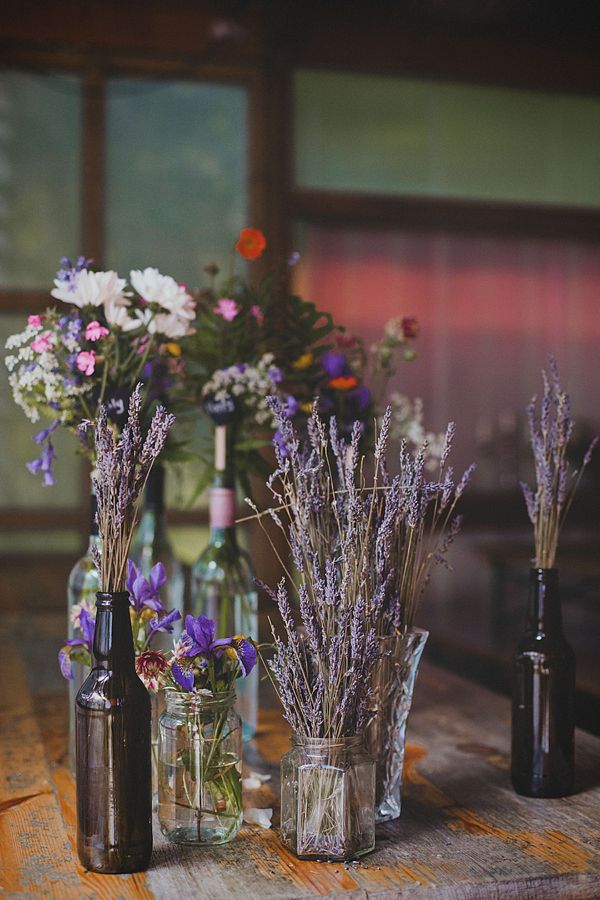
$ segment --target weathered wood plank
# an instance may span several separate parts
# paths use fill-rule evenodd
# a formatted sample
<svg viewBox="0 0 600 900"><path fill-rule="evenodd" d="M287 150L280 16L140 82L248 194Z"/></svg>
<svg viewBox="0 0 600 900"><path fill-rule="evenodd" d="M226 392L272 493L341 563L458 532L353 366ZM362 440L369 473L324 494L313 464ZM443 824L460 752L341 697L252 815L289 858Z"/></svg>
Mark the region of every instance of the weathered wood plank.
<svg viewBox="0 0 600 900"><path fill-rule="evenodd" d="M9 641L1 638L5 650L0 658L0 676L9 687L3 697L0 760L2 783L0 795L0 888L25 896L178 899L183 895L214 900L237 898L265 900L327 896L387 899L409 897L442 900L600 898L600 740L581 733L577 734L578 793L562 800L539 801L516 797L508 782L509 714L507 701L444 671L424 664L419 680L409 726L403 813L399 822L379 828L376 852L355 865L300 862L282 848L276 831L244 826L237 840L226 846L206 849L183 848L167 843L155 821L155 851L149 872L138 876L97 876L81 871L74 853L75 815L73 780L61 764L60 709L50 683L33 689L36 704L58 720L43 721L40 735L27 691L23 696L24 670ZM246 805L273 806L277 825L279 758L289 745L289 735L276 708L263 709L256 741L246 752L247 767L272 774L273 780L245 798ZM56 665L51 622L44 620L44 638L39 649L44 664ZM49 767L43 750L57 765Z"/></svg>

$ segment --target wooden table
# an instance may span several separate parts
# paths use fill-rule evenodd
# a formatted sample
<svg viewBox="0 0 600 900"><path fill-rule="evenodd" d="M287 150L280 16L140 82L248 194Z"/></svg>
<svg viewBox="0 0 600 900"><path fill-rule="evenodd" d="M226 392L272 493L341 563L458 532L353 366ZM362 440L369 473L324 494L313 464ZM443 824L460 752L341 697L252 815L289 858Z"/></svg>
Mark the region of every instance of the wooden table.
<svg viewBox="0 0 600 900"><path fill-rule="evenodd" d="M149 872L131 876L98 876L81 869L74 850L75 814L73 782L64 765L66 710L63 687L56 676L55 660L63 619L48 614L37 617L35 631L17 614L0 617L0 894L10 897L95 898L209 898L213 900L228 898L304 898L327 895L348 898L498 898L600 898L600 740L580 732L577 738L578 772L577 794L565 800L537 801L516 797L508 782L509 710L507 701L441 669L423 663L410 722L403 811L399 822L378 829L377 850L356 865L300 862L281 847L276 831L244 826L235 842L216 849L183 849L166 842L156 825L153 862ZM276 783L278 760L287 747L287 735L275 708L264 714L255 745L249 751L251 767L274 775L271 783L246 798L249 806L277 806Z"/></svg>

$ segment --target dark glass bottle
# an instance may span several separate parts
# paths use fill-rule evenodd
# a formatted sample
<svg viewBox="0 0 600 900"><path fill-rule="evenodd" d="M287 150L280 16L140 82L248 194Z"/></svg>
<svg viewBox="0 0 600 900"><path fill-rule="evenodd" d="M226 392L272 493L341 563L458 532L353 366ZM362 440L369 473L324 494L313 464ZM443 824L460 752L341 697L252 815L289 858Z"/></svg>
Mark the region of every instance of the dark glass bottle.
<svg viewBox="0 0 600 900"><path fill-rule="evenodd" d="M203 614L214 620L218 637L228 637L240 633L258 640L257 592L255 586L253 568L248 554L238 544L235 525L236 496L231 447L231 428L218 424L215 430L215 473L210 493L210 542L192 568L191 581L191 597L192 615L197 616ZM258 666L247 677L239 680L236 686L238 710L242 719L244 740L250 740L256 732L258 711Z"/></svg>
<svg viewBox="0 0 600 900"><path fill-rule="evenodd" d="M94 639L94 666L77 695L76 710L77 849L80 860L86 869L100 873L128 873L145 870L149 865L152 849L151 802L151 715L149 694L136 674L129 605L128 592L100 593L96 602L97 611Z"/></svg>
<svg viewBox="0 0 600 900"><path fill-rule="evenodd" d="M512 745L511 779L515 792L525 796L544 798L566 796L572 792L574 779L574 713L575 691L575 654L563 635L559 589L558 570L537 568L530 571L529 612L527 630L518 646L513 662Z"/></svg>

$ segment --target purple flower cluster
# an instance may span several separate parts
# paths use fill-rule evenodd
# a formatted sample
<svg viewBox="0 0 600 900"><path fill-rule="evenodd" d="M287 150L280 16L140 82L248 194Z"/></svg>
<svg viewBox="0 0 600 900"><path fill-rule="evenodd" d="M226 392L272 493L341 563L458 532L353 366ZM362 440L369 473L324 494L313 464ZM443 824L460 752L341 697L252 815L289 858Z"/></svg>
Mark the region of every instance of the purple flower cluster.
<svg viewBox="0 0 600 900"><path fill-rule="evenodd" d="M203 615L196 618L188 614L185 621L186 627L181 640L179 650L174 657L171 666L171 674L176 687L190 693L197 689L208 689L214 691L230 688L233 682L238 676L245 677L251 672L257 662L257 651L252 641L243 635L221 638L215 638L216 629L214 621Z"/></svg>

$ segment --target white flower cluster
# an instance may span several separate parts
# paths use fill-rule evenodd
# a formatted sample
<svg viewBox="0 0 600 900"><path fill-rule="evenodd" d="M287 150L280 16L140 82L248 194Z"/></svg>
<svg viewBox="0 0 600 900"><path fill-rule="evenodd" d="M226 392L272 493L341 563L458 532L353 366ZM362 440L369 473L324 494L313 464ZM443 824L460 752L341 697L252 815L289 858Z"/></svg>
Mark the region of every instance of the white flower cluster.
<svg viewBox="0 0 600 900"><path fill-rule="evenodd" d="M112 270L95 272L84 268L78 271L73 271L63 278L57 277L54 282L55 286L51 293L54 298L79 307L102 307L108 325L127 332L144 326L150 334L159 334L172 339L181 337L192 332L190 325L195 316L195 302L183 286L178 284L171 276L162 275L156 268L149 267L144 270L132 270L130 274L131 284L148 307L140 308L132 307L131 292L126 291L127 282Z"/></svg>
<svg viewBox="0 0 600 900"><path fill-rule="evenodd" d="M10 336L6 342L6 349L13 350L19 348L17 354L7 356L5 362L9 372L9 384L12 390L14 400L31 422L37 422L40 417L39 407L46 406L60 410L63 420L67 423L74 400L92 390L91 382L78 384L73 380L64 377L59 360L53 350L53 340L48 348L36 354L30 343L45 329L42 324L36 325L28 324L22 332ZM65 344L70 352L76 352L81 349L75 336L65 336Z"/></svg>
<svg viewBox="0 0 600 900"><path fill-rule="evenodd" d="M424 414L422 401L419 397L413 401L405 395L395 392L389 397L389 403L392 407L392 422L391 433L393 438L397 440L405 440L417 448L422 446L425 441L428 445L427 461L426 465L429 470L437 468L443 449L445 438L445 433L436 434L425 430L423 423Z"/></svg>
<svg viewBox="0 0 600 900"><path fill-rule="evenodd" d="M273 421L266 399L269 395L274 396L279 395L278 383L281 379L281 373L273 364L274 356L271 352L262 356L255 366L240 364L216 370L204 386L202 392L204 396L212 395L216 401L222 401L232 397L243 404L246 411L252 414L257 425L272 425Z"/></svg>

